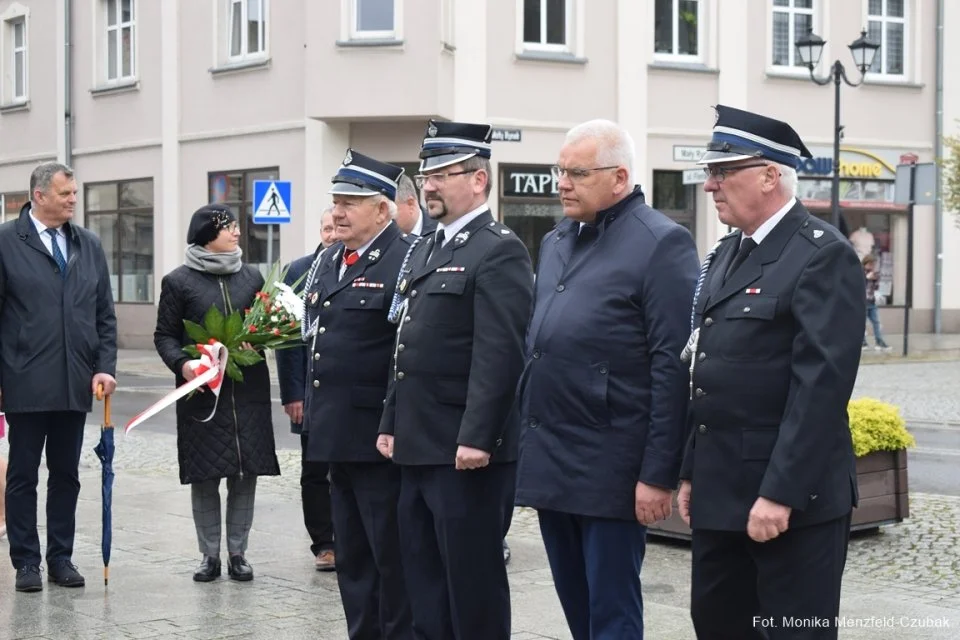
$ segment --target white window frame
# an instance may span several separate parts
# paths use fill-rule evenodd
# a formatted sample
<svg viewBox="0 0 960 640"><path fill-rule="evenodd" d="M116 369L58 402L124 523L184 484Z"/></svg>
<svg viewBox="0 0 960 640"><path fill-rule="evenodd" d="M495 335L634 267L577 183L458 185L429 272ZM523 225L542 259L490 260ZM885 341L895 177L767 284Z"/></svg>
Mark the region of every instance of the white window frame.
<svg viewBox="0 0 960 640"><path fill-rule="evenodd" d="M706 58L705 28L707 7L706 0L697 0L697 45L698 53L694 55L676 53L679 43L678 15L679 11L679 0L672 0L672 14L673 34L672 53L656 52L656 35L652 39L654 46L654 60L669 62L694 63L703 63ZM652 18L651 27L655 32L656 26L656 2L651 2L652 9L651 14Z"/></svg>
<svg viewBox="0 0 960 640"><path fill-rule="evenodd" d="M259 28L260 50L252 52L249 49L248 31L247 27L249 11L248 6L248 0L225 0L224 9L224 29L225 59L232 63L263 59L269 56L269 0L258 0L260 13ZM233 10L238 4L240 9L240 54L233 54Z"/></svg>
<svg viewBox="0 0 960 640"><path fill-rule="evenodd" d="M880 60L881 72L867 71L866 79L878 80L886 82L908 82L910 78L911 66L913 59L911 48L912 39L911 29L914 13L912 0L904 0L904 14L902 18L887 15L887 0L882 0L881 10L883 15L876 16L869 13L869 0L863 0L863 15L864 25L868 25L870 21L877 21L881 23L880 48L876 55ZM887 34L886 27L887 23L898 23L903 25L903 71L900 75L886 72L886 56L888 50L886 44Z"/></svg>
<svg viewBox="0 0 960 640"><path fill-rule="evenodd" d="M100 4L102 14L103 54L102 67L104 84L109 85L125 83L136 80L137 76L137 44L138 36L137 32L138 0L131 0L131 19L126 22L122 21L122 0L103 0ZM123 57L123 42L122 35L125 28L130 28L130 75L123 75L122 61ZM110 76L109 62L110 32L116 32L116 60L117 68L115 77ZM116 14L117 24L109 25L109 11L108 7L111 2L116 3Z"/></svg>
<svg viewBox="0 0 960 640"><path fill-rule="evenodd" d="M790 7L774 6L774 0L768 0L769 9L767 22L768 34L767 59L766 68L780 74L788 74L809 75L807 66L795 66L798 56L795 44L797 39L804 34L796 34L795 14L812 15L811 22L814 33L819 34L823 32L821 25L822 15L822 0L813 0L811 9L799 8L794 6L795 0L790 0ZM775 13L786 13L789 17L789 34L790 38L789 49L789 64L783 65L773 63L773 48L774 44L773 31L773 19ZM822 61L826 56L826 48L815 69L819 68Z"/></svg>
<svg viewBox="0 0 960 640"><path fill-rule="evenodd" d="M21 105L28 103L30 90L29 73L29 9L19 3L15 3L10 6L0 16L0 64L0 105L4 106ZM21 95L16 94L16 53L18 49L15 43L14 27L18 23L23 25L23 46L19 49L23 54L21 65L23 73L23 91Z"/></svg>
<svg viewBox="0 0 960 640"><path fill-rule="evenodd" d="M392 30L358 30L357 25L359 10L356 0L341 0L341 39L345 41L401 41L403 37L403 0L394 0L394 22Z"/></svg>
<svg viewBox="0 0 960 640"><path fill-rule="evenodd" d="M527 42L524 38L524 8L525 0L517 0L517 36L520 51L532 51L562 53L575 53L578 35L574 30L577 23L583 21L575 20L577 16L584 15L580 11L582 2L574 2L574 0L565 0L565 41L563 45L543 42L546 36L547 14L546 10L547 0L539 0L541 4L541 42Z"/></svg>

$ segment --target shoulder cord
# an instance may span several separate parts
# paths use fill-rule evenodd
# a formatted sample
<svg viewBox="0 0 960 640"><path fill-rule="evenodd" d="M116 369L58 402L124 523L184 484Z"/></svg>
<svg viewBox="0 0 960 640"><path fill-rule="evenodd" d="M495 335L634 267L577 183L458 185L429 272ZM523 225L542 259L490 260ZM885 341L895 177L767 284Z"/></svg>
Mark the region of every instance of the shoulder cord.
<svg viewBox="0 0 960 640"><path fill-rule="evenodd" d="M407 252L402 263L397 279L394 294L387 317L389 322L396 324L399 322L401 311L401 306L406 297L400 291L400 284L408 270L407 268L411 256L415 248L424 237L419 235L413 242Z"/></svg>
<svg viewBox="0 0 960 640"><path fill-rule="evenodd" d="M301 321L301 336L303 341L307 342L308 338L312 336L317 326L308 327L309 317L309 306L305 301L314 283L316 273L327 250L325 247L319 253L311 265L306 278L302 292L302 297L305 303L304 308L303 317Z"/></svg>

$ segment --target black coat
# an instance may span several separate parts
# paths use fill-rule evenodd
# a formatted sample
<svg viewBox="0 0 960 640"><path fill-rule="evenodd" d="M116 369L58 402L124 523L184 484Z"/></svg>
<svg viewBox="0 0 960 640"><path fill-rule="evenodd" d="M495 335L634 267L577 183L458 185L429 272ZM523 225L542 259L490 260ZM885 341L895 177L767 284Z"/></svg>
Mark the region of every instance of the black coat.
<svg viewBox="0 0 960 640"><path fill-rule="evenodd" d="M323 257L311 289L305 293L309 321L317 320L318 327L308 364L304 421L308 436L307 460L328 462L388 462L375 448L388 385L390 364L395 342L396 326L386 319L402 263L412 240L392 222L373 242L354 265L347 268L341 280L339 274L342 262L343 246L340 242L332 246Z"/></svg>
<svg viewBox="0 0 960 640"><path fill-rule="evenodd" d="M526 247L507 227L494 221L488 211L475 218L427 261L434 244L434 234L425 237L414 247L400 285L409 308L400 323L394 372L379 432L394 435L394 462L407 465L453 465L459 444L491 452L491 463L516 461L519 424L515 400L516 385L523 367L523 338L531 308L533 279L530 257Z"/></svg>
<svg viewBox="0 0 960 640"><path fill-rule="evenodd" d="M307 346L299 346L275 351L281 402L285 405L304 400L305 388L305 376L307 365ZM299 294L305 285L305 276L311 267L318 252L322 250L322 245L316 252L293 261L289 265L284 279L285 283L292 286L296 281L301 280L295 290ZM303 425L291 421L291 432L299 435L302 431Z"/></svg>
<svg viewBox="0 0 960 640"><path fill-rule="evenodd" d="M676 488L686 432L688 374L679 356L689 335L690 306L700 264L691 233L645 203L640 188L598 217L596 241L578 238L579 222L565 219L542 240L537 278L535 308L526 343L527 361L520 387L521 437L516 499L518 505L590 516L635 521L635 487L639 481L671 490Z"/></svg>
<svg viewBox="0 0 960 640"><path fill-rule="evenodd" d="M68 242L66 279L62 278L56 263L42 242L30 216L30 203L22 208L19 219L0 225L0 388L3 410L7 412L90 411L92 407L92 378L97 372L115 375L117 356L117 328L108 266L99 239L88 230L70 223L63 225Z"/></svg>
<svg viewBox="0 0 960 640"><path fill-rule="evenodd" d="M213 408L214 397L211 392L196 393L177 402L177 441L181 483L186 484L241 474L252 475L279 475L272 422L269 372L265 361L241 369L244 377L243 383L235 383L228 376L224 379L215 415L208 423L201 422ZM238 273L220 276L181 266L165 276L162 281L154 343L165 364L175 373L177 387L185 382L181 372L183 364L191 358L181 348L193 342L184 330L183 319L203 324L203 317L212 305L225 312L226 306L222 291L227 291L233 309L249 307L265 282L256 267L244 266Z"/></svg>
<svg viewBox="0 0 960 640"><path fill-rule="evenodd" d="M791 528L827 521L849 513L856 500L855 462L846 410L858 370L865 324L864 274L854 249L835 228L811 216L798 202L724 284L722 278L739 246L741 233L722 239L697 302L695 321L700 330L690 407L690 432L680 478L692 480L691 521L693 528L744 531L753 505L759 495L792 508Z"/></svg>

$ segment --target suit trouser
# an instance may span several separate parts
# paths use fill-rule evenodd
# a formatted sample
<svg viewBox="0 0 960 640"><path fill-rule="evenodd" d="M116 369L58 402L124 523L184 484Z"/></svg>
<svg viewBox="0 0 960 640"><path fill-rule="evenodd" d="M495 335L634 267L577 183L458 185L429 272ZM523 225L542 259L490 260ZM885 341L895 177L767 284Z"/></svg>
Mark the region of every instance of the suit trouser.
<svg viewBox="0 0 960 640"><path fill-rule="evenodd" d="M401 479L399 467L390 462L364 462L350 463L334 462L330 464L332 512L337 535L335 541L338 583L351 640L408 640L413 638L411 609L405 588L397 519L397 513Z"/></svg>
<svg viewBox="0 0 960 640"><path fill-rule="evenodd" d="M309 461L306 457L308 434L304 432L300 434L301 440L301 474L300 479L302 508L305 527L311 539L311 553L315 556L323 551L334 549L334 529L331 510L331 492L329 478L329 464L325 462Z"/></svg>
<svg viewBox="0 0 960 640"><path fill-rule="evenodd" d="M16 570L28 564L40 565L41 553L37 528L37 495L38 475L41 456L45 449L48 472L46 512L47 516L47 564L72 557L75 531L76 506L80 488L78 465L81 453L86 413L70 411L59 412L7 413L6 417L9 427L9 453L6 494L6 523L12 563Z"/></svg>
<svg viewBox="0 0 960 640"><path fill-rule="evenodd" d="M636 521L618 520L577 515L541 509L538 514L542 534L556 588L568 625L575 640L643 640L643 612L640 573L645 551L646 528Z"/></svg>
<svg viewBox="0 0 960 640"><path fill-rule="evenodd" d="M743 532L694 529L692 536L692 582L691 615L699 640L804 639L837 639L838 633L835 623L839 610L842 575L846 559L850 522L849 515L819 524L788 530L773 540L763 543L754 542Z"/></svg>
<svg viewBox="0 0 960 640"><path fill-rule="evenodd" d="M510 593L502 546L506 520L513 507L516 472L516 463L491 464L483 469L459 471L452 466L403 466L399 511L400 539L404 554L404 571L414 617L415 637L419 640L509 640L511 625Z"/></svg>
<svg viewBox="0 0 960 640"><path fill-rule="evenodd" d="M227 496L226 523L228 551L230 555L244 555L247 548L249 533L252 527L257 479L255 475L236 476L227 477ZM198 539L199 550L204 556L219 557L221 537L221 517L220 478L213 479L191 484L191 497L193 516Z"/></svg>

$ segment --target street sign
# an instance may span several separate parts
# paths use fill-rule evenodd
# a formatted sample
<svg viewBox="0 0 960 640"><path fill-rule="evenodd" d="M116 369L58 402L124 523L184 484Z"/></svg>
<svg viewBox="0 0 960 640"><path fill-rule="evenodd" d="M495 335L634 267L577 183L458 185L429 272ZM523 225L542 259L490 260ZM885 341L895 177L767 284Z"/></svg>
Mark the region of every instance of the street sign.
<svg viewBox="0 0 960 640"><path fill-rule="evenodd" d="M915 165L900 164L896 168L896 178L894 188L895 204L907 205L911 204L922 205L930 205L935 204L936 196L936 163L920 163ZM911 203L911 169L915 166L913 190L913 198Z"/></svg>
<svg viewBox="0 0 960 640"><path fill-rule="evenodd" d="M687 169L683 171L682 178L682 184L687 185L701 184L706 182L706 175L704 169L702 168Z"/></svg>
<svg viewBox="0 0 960 640"><path fill-rule="evenodd" d="M492 128L491 141L502 142L522 142L522 129Z"/></svg>
<svg viewBox="0 0 960 640"><path fill-rule="evenodd" d="M254 193L253 202L255 207L254 211L253 222L257 224L282 224L291 222L291 182L274 180L258 180L253 182Z"/></svg>
<svg viewBox="0 0 960 640"><path fill-rule="evenodd" d="M673 157L675 162L698 162L706 151L705 146L696 146L674 145L673 148Z"/></svg>

